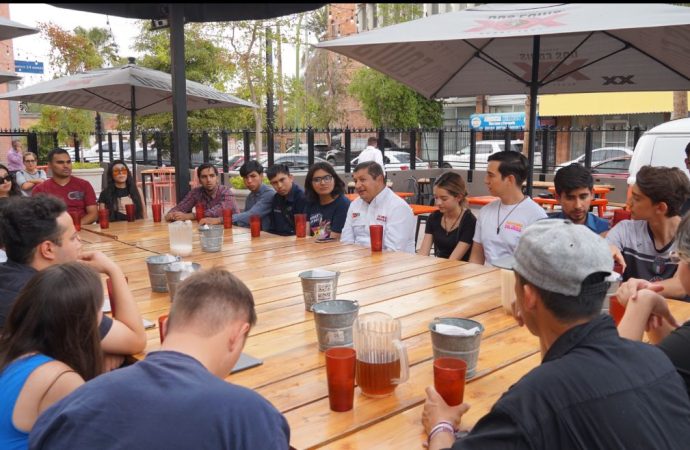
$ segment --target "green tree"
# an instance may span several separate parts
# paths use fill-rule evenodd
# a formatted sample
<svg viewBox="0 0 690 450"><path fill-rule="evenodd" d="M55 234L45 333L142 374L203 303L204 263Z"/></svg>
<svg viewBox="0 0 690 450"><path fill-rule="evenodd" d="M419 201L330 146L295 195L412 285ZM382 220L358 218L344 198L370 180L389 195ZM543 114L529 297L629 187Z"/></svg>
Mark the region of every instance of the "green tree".
<svg viewBox="0 0 690 450"><path fill-rule="evenodd" d="M358 70L349 86L348 90L362 105L366 117L372 122L375 127L393 128L436 127L442 125L443 112L441 103L433 100L428 100L419 94L387 76L370 68L363 68Z"/></svg>

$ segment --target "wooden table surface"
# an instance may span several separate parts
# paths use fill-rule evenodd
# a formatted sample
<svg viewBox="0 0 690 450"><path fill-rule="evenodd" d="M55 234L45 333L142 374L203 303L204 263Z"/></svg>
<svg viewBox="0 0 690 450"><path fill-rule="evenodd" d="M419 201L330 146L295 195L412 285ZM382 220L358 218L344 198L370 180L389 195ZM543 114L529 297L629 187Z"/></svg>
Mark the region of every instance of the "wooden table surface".
<svg viewBox="0 0 690 450"><path fill-rule="evenodd" d="M201 253L195 226L194 253L183 260L198 262L205 268L221 265L243 280L253 292L258 316L258 323L251 331L244 352L264 360L264 365L228 376L228 381L254 389L269 400L286 416L291 428L291 445L297 448L371 449L376 448L420 448L425 439L421 419L425 388L433 383L433 357L428 323L436 317L451 316L473 318L485 326L475 378L468 381L464 399L473 406L463 419L463 425L473 425L512 384L540 362L538 340L503 312L500 302L499 271L479 265L395 252L372 254L369 248L332 242L316 243L314 239L276 236L263 232L260 238L251 239L247 229L236 227L226 231L222 252ZM376 311L385 312L401 320L403 339L407 346L410 364L410 379L387 398L367 398L356 387L353 411L338 413L329 410L324 355L319 351L312 313L305 311L298 272L319 268L340 271L338 298L358 300L361 314ZM169 294L151 292L145 260L146 256L168 252L167 223L152 223L151 219L133 222L111 222L109 230L102 230L96 225L82 226L81 235L87 249L101 250L118 262L127 276L142 316L153 321L170 309ZM147 351L159 349L158 329L149 329ZM690 304L676 302L673 306L683 320L690 315Z"/></svg>

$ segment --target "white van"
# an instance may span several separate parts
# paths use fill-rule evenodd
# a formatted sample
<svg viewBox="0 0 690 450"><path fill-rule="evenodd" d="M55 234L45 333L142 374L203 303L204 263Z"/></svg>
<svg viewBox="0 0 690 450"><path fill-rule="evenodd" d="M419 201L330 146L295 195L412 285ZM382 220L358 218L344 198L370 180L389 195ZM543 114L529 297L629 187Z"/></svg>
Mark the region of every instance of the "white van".
<svg viewBox="0 0 690 450"><path fill-rule="evenodd" d="M638 141L633 153L629 168L628 185L634 185L636 174L642 166L648 165L655 166L677 167L681 169L690 177L684 161L686 157L685 149L690 141L690 117L667 122L657 126L644 133Z"/></svg>

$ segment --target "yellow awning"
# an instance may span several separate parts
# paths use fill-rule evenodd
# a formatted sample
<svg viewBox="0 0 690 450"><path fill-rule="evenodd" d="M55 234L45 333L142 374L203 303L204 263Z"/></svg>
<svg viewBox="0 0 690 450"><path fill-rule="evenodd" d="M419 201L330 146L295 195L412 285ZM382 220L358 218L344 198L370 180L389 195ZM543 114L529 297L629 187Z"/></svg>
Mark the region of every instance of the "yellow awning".
<svg viewBox="0 0 690 450"><path fill-rule="evenodd" d="M539 95L539 116L545 117L550 116L580 116L647 113L660 112L673 112L673 91L653 91L651 92L604 93L563 94L545 95Z"/></svg>

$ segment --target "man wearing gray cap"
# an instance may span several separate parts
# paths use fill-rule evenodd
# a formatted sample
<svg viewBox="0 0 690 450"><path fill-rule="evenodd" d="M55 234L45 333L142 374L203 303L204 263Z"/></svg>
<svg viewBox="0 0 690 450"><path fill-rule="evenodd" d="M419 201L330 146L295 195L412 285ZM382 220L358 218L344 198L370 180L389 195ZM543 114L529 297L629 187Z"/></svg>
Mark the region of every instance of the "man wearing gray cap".
<svg viewBox="0 0 690 450"><path fill-rule="evenodd" d="M513 256L493 263L515 271L516 320L539 339L543 362L527 374L507 391L466 437L456 440L454 434L462 416L469 408L466 403L450 408L432 386L428 388L422 421L429 436L429 448L479 449L555 449L576 448L591 449L638 448L677 449L686 448L690 438L690 402L682 380L667 357L653 346L620 338L611 317L599 313L609 284L605 279L612 271L613 261L606 241L585 227L566 220L537 221L528 227L520 240Z"/></svg>

